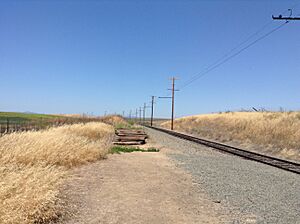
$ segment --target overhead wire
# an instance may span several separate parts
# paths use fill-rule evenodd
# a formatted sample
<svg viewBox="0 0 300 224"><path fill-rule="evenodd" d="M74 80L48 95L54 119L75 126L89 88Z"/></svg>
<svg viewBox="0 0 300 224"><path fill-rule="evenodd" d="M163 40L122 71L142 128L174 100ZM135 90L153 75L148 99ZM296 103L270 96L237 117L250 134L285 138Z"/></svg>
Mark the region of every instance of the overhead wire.
<svg viewBox="0 0 300 224"><path fill-rule="evenodd" d="M236 52L237 53L231 54L234 52L253 38L264 31L273 21L269 21L260 28L255 32L247 37L244 41L241 42L236 46L231 49L221 57L209 66L202 72L190 78L190 80L188 81L183 85L178 88L182 89L189 85L195 81L201 78L210 72L237 56L249 48L257 43L270 35L280 29L284 26L290 22L288 21L284 22L286 23L281 24L268 32L262 36L261 36L250 43ZM296 3L289 9L281 13L283 14L299 5L300 3Z"/></svg>
<svg viewBox="0 0 300 224"><path fill-rule="evenodd" d="M257 31L250 35L243 41L236 46L231 49L213 63L207 67L201 72L197 74L192 77L185 83L181 86L180 87L181 89L185 87L195 81L199 79L211 71L228 61L232 58L238 55L242 52L250 47L262 39L263 39L282 27L283 26L287 24L285 23L280 25L261 37L260 37L249 44L248 45L232 55L230 55L234 52L249 41L254 37L263 32L273 21L269 21L260 28ZM288 9L281 13L285 13L299 5L300 3L298 3L294 5L289 9Z"/></svg>
<svg viewBox="0 0 300 224"><path fill-rule="evenodd" d="M230 55L230 54L236 50L240 47L242 46L254 37L263 31L270 25L272 21L270 21L264 25L258 30L254 33L249 36L243 41L241 42L236 46L231 49L226 53L210 65L206 67L203 71L204 72L208 70L212 67L214 66ZM198 74L190 78L190 80L198 76Z"/></svg>
<svg viewBox="0 0 300 224"><path fill-rule="evenodd" d="M249 44L244 47L235 53L226 58L220 62L211 67L207 70L202 73L200 73L195 76L189 81L179 88L181 89L187 86L193 82L204 76L208 73L222 65L233 58L240 54L247 49L254 45L258 42L267 37L278 30L290 22L287 21L286 22L278 26L262 36L257 39L253 41Z"/></svg>

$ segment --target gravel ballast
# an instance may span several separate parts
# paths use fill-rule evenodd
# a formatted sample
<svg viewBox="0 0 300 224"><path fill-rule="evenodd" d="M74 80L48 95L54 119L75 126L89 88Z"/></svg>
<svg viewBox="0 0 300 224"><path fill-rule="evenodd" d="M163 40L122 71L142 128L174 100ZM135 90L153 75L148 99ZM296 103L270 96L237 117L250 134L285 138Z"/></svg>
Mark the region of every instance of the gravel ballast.
<svg viewBox="0 0 300 224"><path fill-rule="evenodd" d="M276 223L289 224L293 224L300 223L300 175L292 173L259 163L216 151L204 146L174 137L151 129L147 129L149 136L161 145L170 149L175 149L174 153L167 154L177 165L183 168L193 176L194 184L210 196L211 200L222 205L225 209L227 215L232 217L231 223L268 223L272 224Z"/></svg>

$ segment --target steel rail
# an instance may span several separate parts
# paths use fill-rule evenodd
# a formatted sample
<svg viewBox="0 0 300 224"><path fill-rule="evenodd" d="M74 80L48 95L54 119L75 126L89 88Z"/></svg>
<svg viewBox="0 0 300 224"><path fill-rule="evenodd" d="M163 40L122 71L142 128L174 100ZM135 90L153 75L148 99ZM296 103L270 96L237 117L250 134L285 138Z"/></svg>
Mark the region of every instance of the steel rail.
<svg viewBox="0 0 300 224"><path fill-rule="evenodd" d="M163 132L173 136L177 137L190 141L207 146L214 149L241 157L247 159L262 163L294 173L300 174L300 164L295 162L285 160L269 156L263 155L258 153L245 150L235 147L224 144L211 141L199 138L178 132L165 129L146 125L143 126L150 128L151 128L155 130Z"/></svg>

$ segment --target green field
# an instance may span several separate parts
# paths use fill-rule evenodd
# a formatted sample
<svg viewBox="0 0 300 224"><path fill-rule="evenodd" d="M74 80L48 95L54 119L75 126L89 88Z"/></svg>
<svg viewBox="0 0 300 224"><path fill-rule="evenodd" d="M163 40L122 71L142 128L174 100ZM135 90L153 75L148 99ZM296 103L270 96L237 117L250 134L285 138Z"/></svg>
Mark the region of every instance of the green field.
<svg viewBox="0 0 300 224"><path fill-rule="evenodd" d="M63 116L54 115L40 114L27 113L9 112L0 112L0 122L3 123L7 121L8 118L9 120L9 122L12 123L32 122L38 122L42 120L44 120L43 121L56 119L63 118Z"/></svg>

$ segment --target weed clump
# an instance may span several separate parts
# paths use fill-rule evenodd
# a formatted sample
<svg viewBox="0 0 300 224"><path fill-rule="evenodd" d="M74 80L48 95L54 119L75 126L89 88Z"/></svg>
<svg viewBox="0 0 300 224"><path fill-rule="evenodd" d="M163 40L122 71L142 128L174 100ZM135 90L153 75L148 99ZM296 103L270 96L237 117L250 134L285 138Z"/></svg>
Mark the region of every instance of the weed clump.
<svg viewBox="0 0 300 224"><path fill-rule="evenodd" d="M110 152L113 154L127 153L136 152L159 152L159 149L154 148L152 147L147 149L143 149L136 147L129 147L119 146L115 146L113 147L112 147Z"/></svg>

